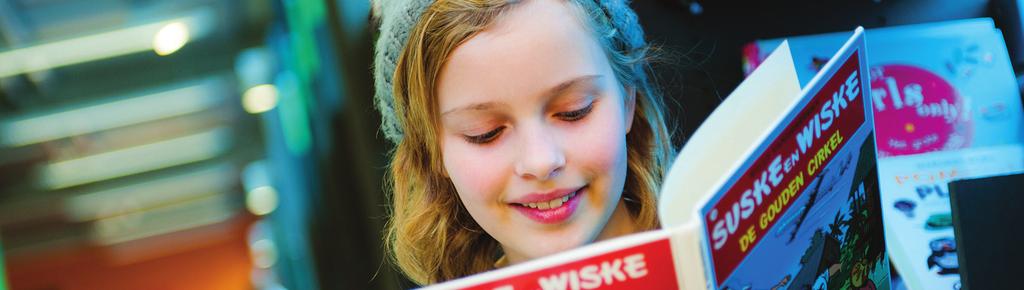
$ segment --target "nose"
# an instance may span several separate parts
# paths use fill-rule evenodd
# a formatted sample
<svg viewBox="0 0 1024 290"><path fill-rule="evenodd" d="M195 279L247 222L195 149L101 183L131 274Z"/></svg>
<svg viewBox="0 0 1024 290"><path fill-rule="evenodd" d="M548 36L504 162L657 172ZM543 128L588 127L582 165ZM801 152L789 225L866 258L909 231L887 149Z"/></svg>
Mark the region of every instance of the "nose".
<svg viewBox="0 0 1024 290"><path fill-rule="evenodd" d="M519 157L516 163L515 169L517 174L523 178L534 180L548 180L558 175L565 165L565 157L562 146L558 142L551 133L544 129L537 129L523 132L520 144Z"/></svg>

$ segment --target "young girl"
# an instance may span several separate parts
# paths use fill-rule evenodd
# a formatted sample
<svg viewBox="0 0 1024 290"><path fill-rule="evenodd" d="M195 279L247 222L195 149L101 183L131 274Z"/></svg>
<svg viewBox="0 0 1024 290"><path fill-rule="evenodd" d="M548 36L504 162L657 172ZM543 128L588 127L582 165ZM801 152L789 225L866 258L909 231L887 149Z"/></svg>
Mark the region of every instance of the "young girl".
<svg viewBox="0 0 1024 290"><path fill-rule="evenodd" d="M385 240L397 265L411 280L423 284L440 282L561 252L600 240L657 228L656 196L663 174L673 156L660 98L653 90L647 79L646 45L637 19L624 0L395 0L381 3L381 31L376 58L377 105L383 116L383 133L396 144L389 179L394 204Z"/></svg>

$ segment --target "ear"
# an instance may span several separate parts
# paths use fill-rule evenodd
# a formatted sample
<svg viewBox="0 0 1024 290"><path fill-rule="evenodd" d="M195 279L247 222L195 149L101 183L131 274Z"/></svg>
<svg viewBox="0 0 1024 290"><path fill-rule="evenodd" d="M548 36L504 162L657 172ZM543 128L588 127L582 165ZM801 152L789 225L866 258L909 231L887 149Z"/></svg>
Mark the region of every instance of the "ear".
<svg viewBox="0 0 1024 290"><path fill-rule="evenodd" d="M625 116L626 134L628 134L631 130L635 114L636 100L636 89L630 86L626 86L625 89L624 101L625 109Z"/></svg>

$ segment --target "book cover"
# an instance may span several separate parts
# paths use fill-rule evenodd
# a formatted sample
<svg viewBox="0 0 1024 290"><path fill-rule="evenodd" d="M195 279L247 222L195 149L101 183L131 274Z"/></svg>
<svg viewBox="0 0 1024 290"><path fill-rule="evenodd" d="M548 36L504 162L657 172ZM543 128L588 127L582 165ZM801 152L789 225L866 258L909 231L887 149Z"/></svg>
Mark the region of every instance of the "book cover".
<svg viewBox="0 0 1024 290"><path fill-rule="evenodd" d="M889 263L884 240L870 103L867 97L867 59L862 35L851 42L825 65L821 73L809 82L803 92L806 97L798 103L740 168L702 208L701 213L706 238L705 249L712 288L719 289L889 289Z"/></svg>
<svg viewBox="0 0 1024 290"><path fill-rule="evenodd" d="M962 179L948 183L953 215L953 226L956 236L959 263L962 267L960 273L963 289L1001 289L1014 288L1021 283L1017 271L1006 271L1008 261L1024 261L1024 252L1015 250L1024 242L1024 236L1017 231L1007 230L1004 223L995 223L991 221L1014 221L1024 219L1024 212L1019 210L1019 205L1024 203L1024 195L1019 194L1020 188L1024 188L1024 175L1019 173L974 179Z"/></svg>
<svg viewBox="0 0 1024 290"><path fill-rule="evenodd" d="M1008 172L1019 172L1024 166L1024 147L1010 143L1009 145L981 147L879 159L879 166L882 188L886 190L882 196L885 212L886 231L890 233L887 243L891 245L890 253L908 289L960 289L960 281L956 239L953 228L948 183L956 179L996 175Z"/></svg>
<svg viewBox="0 0 1024 290"><path fill-rule="evenodd" d="M686 265L679 265L674 258L679 249L674 249L673 240L683 233L679 230L672 229L641 233L593 244L564 253L532 261L431 286L423 289L470 289L474 290L555 289L570 290L589 289L681 289L680 284L679 269Z"/></svg>

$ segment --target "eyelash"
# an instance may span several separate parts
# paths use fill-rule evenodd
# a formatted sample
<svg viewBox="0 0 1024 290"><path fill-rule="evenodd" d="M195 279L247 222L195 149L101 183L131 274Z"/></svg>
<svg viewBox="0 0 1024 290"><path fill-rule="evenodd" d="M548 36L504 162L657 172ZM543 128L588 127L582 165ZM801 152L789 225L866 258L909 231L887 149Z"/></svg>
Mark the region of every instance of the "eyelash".
<svg viewBox="0 0 1024 290"><path fill-rule="evenodd" d="M465 137L468 142L478 144L484 144L489 143L495 139L505 128L504 126L495 129L486 133L480 135L466 136Z"/></svg>
<svg viewBox="0 0 1024 290"><path fill-rule="evenodd" d="M464 136L468 142L476 144L486 144L491 142L499 136L504 131L505 127L502 126L483 134L468 136ZM574 122L582 119L588 115L593 109L593 103L589 103L586 107L577 110L555 114L556 116L565 121Z"/></svg>
<svg viewBox="0 0 1024 290"><path fill-rule="evenodd" d="M586 107L576 110L568 112L558 113L554 115L565 121L576 121L580 120L588 115L592 111L594 103L590 102Z"/></svg>

